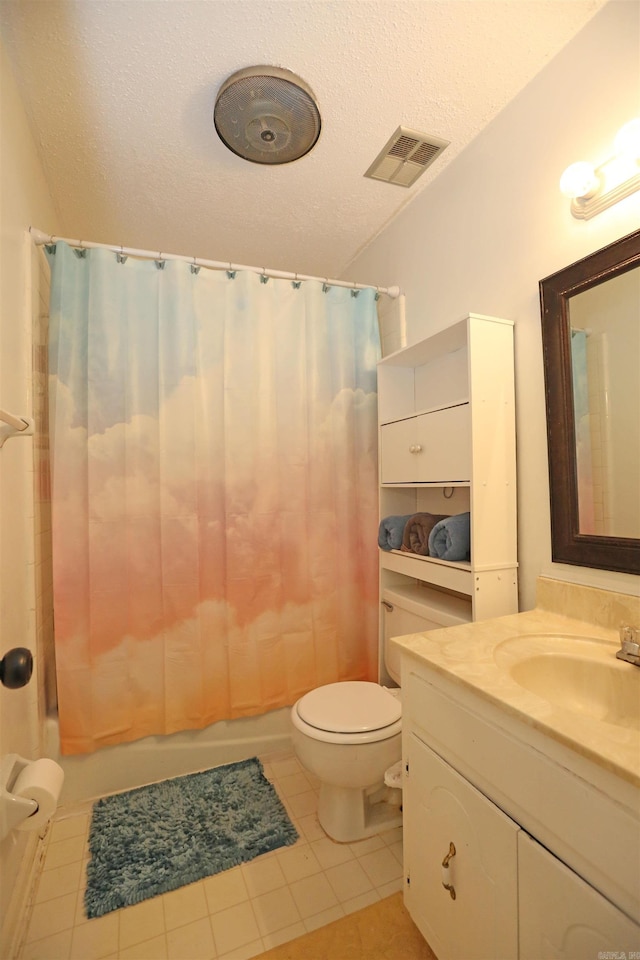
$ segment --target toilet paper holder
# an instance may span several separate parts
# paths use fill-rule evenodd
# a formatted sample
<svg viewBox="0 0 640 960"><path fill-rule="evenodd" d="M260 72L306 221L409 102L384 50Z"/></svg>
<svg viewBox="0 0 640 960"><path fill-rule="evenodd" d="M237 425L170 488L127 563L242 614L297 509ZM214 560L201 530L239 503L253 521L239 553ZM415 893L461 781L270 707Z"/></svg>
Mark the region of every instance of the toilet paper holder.
<svg viewBox="0 0 640 960"><path fill-rule="evenodd" d="M19 775L31 762L16 754L8 754L0 760L0 841L4 840L10 831L38 811L38 804L35 800L16 796L11 792Z"/></svg>

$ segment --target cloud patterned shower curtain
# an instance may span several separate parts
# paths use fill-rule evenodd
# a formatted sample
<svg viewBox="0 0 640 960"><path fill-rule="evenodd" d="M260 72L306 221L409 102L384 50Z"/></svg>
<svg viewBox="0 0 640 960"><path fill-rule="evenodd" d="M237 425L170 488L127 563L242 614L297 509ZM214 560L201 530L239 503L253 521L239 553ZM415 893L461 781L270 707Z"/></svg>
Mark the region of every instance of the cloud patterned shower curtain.
<svg viewBox="0 0 640 960"><path fill-rule="evenodd" d="M81 753L151 735L200 728L218 720L258 714L287 705L317 685L344 679L375 679L377 660L377 537L376 364L380 352L373 290L352 291L309 281L298 285L241 271L235 275L194 268L188 262L126 259L104 249L76 251L61 241L48 251L52 272L50 327L50 395L55 635L62 752Z"/></svg>

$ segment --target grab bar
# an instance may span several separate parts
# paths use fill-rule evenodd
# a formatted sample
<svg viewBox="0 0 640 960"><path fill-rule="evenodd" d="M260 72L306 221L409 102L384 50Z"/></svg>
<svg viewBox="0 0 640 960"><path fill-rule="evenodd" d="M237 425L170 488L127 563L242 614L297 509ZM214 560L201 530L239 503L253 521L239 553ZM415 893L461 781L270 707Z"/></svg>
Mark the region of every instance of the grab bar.
<svg viewBox="0 0 640 960"><path fill-rule="evenodd" d="M13 436L28 435L34 435L34 419L17 416L0 408L0 449L3 446L5 441Z"/></svg>

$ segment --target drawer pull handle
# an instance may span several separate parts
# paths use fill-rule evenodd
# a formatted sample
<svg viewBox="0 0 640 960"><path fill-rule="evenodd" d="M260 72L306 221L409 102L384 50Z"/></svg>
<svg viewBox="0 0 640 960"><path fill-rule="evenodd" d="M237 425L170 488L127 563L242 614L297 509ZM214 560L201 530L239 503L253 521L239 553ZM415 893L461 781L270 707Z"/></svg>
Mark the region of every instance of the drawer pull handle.
<svg viewBox="0 0 640 960"><path fill-rule="evenodd" d="M456 894L454 886L450 884L447 884L443 882L443 887L450 892L451 899L455 900L456 898Z"/></svg>
<svg viewBox="0 0 640 960"><path fill-rule="evenodd" d="M456 854L456 849L454 843L450 841L449 851L445 857L442 862L442 867L448 870L450 861Z"/></svg>
<svg viewBox="0 0 640 960"><path fill-rule="evenodd" d="M413 444L409 446L409 451L413 454L420 453L422 450L422 445L420 444Z"/></svg>
<svg viewBox="0 0 640 960"><path fill-rule="evenodd" d="M449 870L449 864L451 860L456 854L456 849L454 843L450 841L449 850L442 862L442 886L449 892L451 899L456 900L456 892L453 884L446 882L449 878L449 874L444 872Z"/></svg>

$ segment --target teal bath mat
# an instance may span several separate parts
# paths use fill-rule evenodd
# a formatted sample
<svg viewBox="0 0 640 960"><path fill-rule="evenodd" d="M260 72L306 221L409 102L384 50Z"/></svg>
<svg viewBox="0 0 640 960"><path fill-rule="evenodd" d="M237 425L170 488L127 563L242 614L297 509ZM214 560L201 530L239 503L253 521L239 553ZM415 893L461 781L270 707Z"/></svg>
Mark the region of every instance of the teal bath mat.
<svg viewBox="0 0 640 960"><path fill-rule="evenodd" d="M86 913L88 918L95 918L215 874L277 848L293 844L298 835L273 787L264 775L260 760L251 759L168 780L99 800L94 804L89 841L91 858L87 868Z"/></svg>

